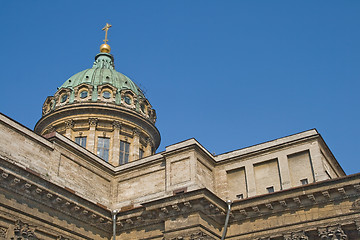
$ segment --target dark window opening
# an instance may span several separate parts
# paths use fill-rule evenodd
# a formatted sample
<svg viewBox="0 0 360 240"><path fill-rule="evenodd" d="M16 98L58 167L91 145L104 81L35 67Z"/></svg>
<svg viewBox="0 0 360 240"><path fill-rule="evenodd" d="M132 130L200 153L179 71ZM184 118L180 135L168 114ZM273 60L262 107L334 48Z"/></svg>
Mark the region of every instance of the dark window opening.
<svg viewBox="0 0 360 240"><path fill-rule="evenodd" d="M268 192L269 193L273 193L274 191L274 187L272 186L267 188L266 188Z"/></svg>
<svg viewBox="0 0 360 240"><path fill-rule="evenodd" d="M62 95L61 99L61 103L64 103L67 99L68 95L67 94L63 94L65 95Z"/></svg>
<svg viewBox="0 0 360 240"><path fill-rule="evenodd" d="M110 140L109 138L99 137L98 140L97 151L97 155L104 160L107 161L109 160L109 150Z"/></svg>
<svg viewBox="0 0 360 240"><path fill-rule="evenodd" d="M86 91L82 91L80 94L80 98L86 98L88 96L88 92Z"/></svg>
<svg viewBox="0 0 360 240"><path fill-rule="evenodd" d="M103 92L103 96L105 99L109 99L111 97L111 93L109 91L105 91Z"/></svg>
<svg viewBox="0 0 360 240"><path fill-rule="evenodd" d="M129 159L129 153L130 143L124 141L120 141L120 149L119 164L122 165L126 163L128 163Z"/></svg>
<svg viewBox="0 0 360 240"><path fill-rule="evenodd" d="M235 196L237 197L235 198L239 199L243 199L243 194L239 194Z"/></svg>
<svg viewBox="0 0 360 240"><path fill-rule="evenodd" d="M87 137L86 136L84 137L75 137L75 142L81 146L85 148L86 148L86 143Z"/></svg>
<svg viewBox="0 0 360 240"><path fill-rule="evenodd" d="M301 179L300 181L302 185L304 185L308 184L308 179L307 178L305 179Z"/></svg>
<svg viewBox="0 0 360 240"><path fill-rule="evenodd" d="M143 158L144 152L142 149L139 149L139 159Z"/></svg>
<svg viewBox="0 0 360 240"><path fill-rule="evenodd" d="M125 96L124 99L125 103L129 105L131 104L131 98L129 96Z"/></svg>

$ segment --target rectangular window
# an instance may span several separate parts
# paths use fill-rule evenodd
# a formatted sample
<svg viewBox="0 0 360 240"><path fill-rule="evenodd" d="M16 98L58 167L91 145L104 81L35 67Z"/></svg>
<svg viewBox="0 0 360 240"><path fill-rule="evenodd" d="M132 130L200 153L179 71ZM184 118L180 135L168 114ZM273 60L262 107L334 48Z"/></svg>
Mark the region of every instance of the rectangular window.
<svg viewBox="0 0 360 240"><path fill-rule="evenodd" d="M236 199L243 199L243 194L239 194L235 196L238 198Z"/></svg>
<svg viewBox="0 0 360 240"><path fill-rule="evenodd" d="M300 180L302 185L304 185L308 184L308 179L307 178L305 179Z"/></svg>
<svg viewBox="0 0 360 240"><path fill-rule="evenodd" d="M109 138L99 137L98 138L97 151L97 155L104 160L108 162L109 158L109 150L110 140Z"/></svg>
<svg viewBox="0 0 360 240"><path fill-rule="evenodd" d="M269 193L273 193L274 191L274 187L272 186L267 188L266 188L268 192Z"/></svg>
<svg viewBox="0 0 360 240"><path fill-rule="evenodd" d="M81 146L85 148L86 148L86 143L87 137L86 136L84 137L75 137L75 142Z"/></svg>
<svg viewBox="0 0 360 240"><path fill-rule="evenodd" d="M120 149L119 164L121 165L127 163L128 163L129 159L129 153L130 143L124 141L120 141Z"/></svg>
<svg viewBox="0 0 360 240"><path fill-rule="evenodd" d="M139 159L143 158L144 152L142 149L139 149Z"/></svg>

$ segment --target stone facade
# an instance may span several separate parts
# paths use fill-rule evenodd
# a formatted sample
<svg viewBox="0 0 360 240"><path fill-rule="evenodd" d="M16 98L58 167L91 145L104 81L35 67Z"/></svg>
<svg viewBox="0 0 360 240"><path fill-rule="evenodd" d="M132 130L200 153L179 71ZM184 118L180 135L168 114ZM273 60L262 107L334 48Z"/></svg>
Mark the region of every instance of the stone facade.
<svg viewBox="0 0 360 240"><path fill-rule="evenodd" d="M165 151L119 166L114 166L65 137L55 132L42 137L5 116L1 114L0 119L0 177L0 239L110 239L112 234L111 210L118 209L116 224L117 230L117 239L221 239L227 207L225 200L229 199L233 200L227 239L359 239L360 199L360 174L346 176L319 134L315 129L265 143L216 156L212 155L194 139L168 146ZM273 185L274 192L263 192ZM265 173L267 182L257 175ZM307 183L300 181L307 178Z"/></svg>

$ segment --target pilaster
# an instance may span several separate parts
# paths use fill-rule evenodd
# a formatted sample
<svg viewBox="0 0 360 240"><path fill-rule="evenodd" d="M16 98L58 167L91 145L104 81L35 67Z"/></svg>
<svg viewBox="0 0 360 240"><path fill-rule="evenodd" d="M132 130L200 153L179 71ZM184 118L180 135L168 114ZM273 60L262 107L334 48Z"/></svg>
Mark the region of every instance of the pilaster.
<svg viewBox="0 0 360 240"><path fill-rule="evenodd" d="M70 120L66 120L65 123L65 130L66 128L65 137L66 137L70 139L72 139L73 128L74 126L74 122L71 118Z"/></svg>
<svg viewBox="0 0 360 240"><path fill-rule="evenodd" d="M280 173L282 188L282 189L286 189L291 188L291 181L289 168L288 163L288 159L286 155L282 155L278 157L278 161Z"/></svg>
<svg viewBox="0 0 360 240"><path fill-rule="evenodd" d="M113 129L113 141L112 156L111 161L110 163L115 166L118 166L119 164L120 145L120 138L121 122L119 121L115 121L112 123Z"/></svg>
<svg viewBox="0 0 360 240"><path fill-rule="evenodd" d="M247 184L248 188L248 197L251 197L256 195L256 183L255 179L254 168L252 163L249 163L245 165L246 179Z"/></svg>
<svg viewBox="0 0 360 240"><path fill-rule="evenodd" d="M152 148L153 144L150 138L147 138L146 141L147 145L145 149L144 156L148 156L152 155Z"/></svg>
<svg viewBox="0 0 360 240"><path fill-rule="evenodd" d="M328 176L326 175L324 166L322 161L321 154L319 146L317 142L313 142L311 145L310 150L310 155L311 163L313 168L315 180L315 182L324 180L328 179Z"/></svg>
<svg viewBox="0 0 360 240"><path fill-rule="evenodd" d="M88 150L96 154L95 152L96 132L96 128L98 121L98 119L96 118L89 118L89 128L88 145Z"/></svg>
<svg viewBox="0 0 360 240"><path fill-rule="evenodd" d="M140 159L139 158L139 150L140 144L139 139L140 133L138 129L136 128L134 128L133 131L133 140L131 148L131 153L133 158L131 159L136 160Z"/></svg>

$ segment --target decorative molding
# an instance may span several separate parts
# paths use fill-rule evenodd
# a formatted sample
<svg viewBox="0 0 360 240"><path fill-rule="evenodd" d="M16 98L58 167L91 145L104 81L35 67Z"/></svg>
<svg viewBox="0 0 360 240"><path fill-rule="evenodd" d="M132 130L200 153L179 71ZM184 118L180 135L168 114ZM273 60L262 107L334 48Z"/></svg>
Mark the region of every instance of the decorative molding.
<svg viewBox="0 0 360 240"><path fill-rule="evenodd" d="M122 126L122 123L120 121L116 121L116 120L112 122L113 129L115 130L116 129L120 130Z"/></svg>
<svg viewBox="0 0 360 240"><path fill-rule="evenodd" d="M74 120L70 119L71 120L66 120L65 123L65 128L68 129L73 129L74 125L75 125Z"/></svg>
<svg viewBox="0 0 360 240"><path fill-rule="evenodd" d="M266 206L269 210L273 210L273 205L270 203L268 203L264 205L266 205Z"/></svg>
<svg viewBox="0 0 360 240"><path fill-rule="evenodd" d="M46 128L48 133L56 132L56 127L55 127L52 125L51 125Z"/></svg>
<svg viewBox="0 0 360 240"><path fill-rule="evenodd" d="M0 226L0 239L6 239L8 229L5 227Z"/></svg>
<svg viewBox="0 0 360 240"><path fill-rule="evenodd" d="M308 235L307 237L304 231L297 231L299 232L294 232L287 234L284 235L284 240L309 240L309 239Z"/></svg>
<svg viewBox="0 0 360 240"><path fill-rule="evenodd" d="M359 211L360 209L360 198L358 199L357 199L354 201L352 205L351 210Z"/></svg>
<svg viewBox="0 0 360 240"><path fill-rule="evenodd" d="M359 235L360 235L360 220L355 220L355 223L356 229Z"/></svg>
<svg viewBox="0 0 360 240"><path fill-rule="evenodd" d="M133 135L136 136L140 136L140 130L137 128L133 128Z"/></svg>
<svg viewBox="0 0 360 240"><path fill-rule="evenodd" d="M216 239L212 237L205 233L201 231L194 231L196 232L185 233L182 235L176 236L178 237L172 237L168 239L170 240L203 240L214 240ZM166 237L165 239L167 239Z"/></svg>
<svg viewBox="0 0 360 240"><path fill-rule="evenodd" d="M322 194L326 199L329 199L330 197L330 195L328 191L323 191Z"/></svg>
<svg viewBox="0 0 360 240"><path fill-rule="evenodd" d="M198 232L191 233L190 236L190 240L212 240L215 239L211 237L205 233L201 231L196 231Z"/></svg>
<svg viewBox="0 0 360 240"><path fill-rule="evenodd" d="M284 208L287 208L287 204L285 200L281 200L280 202L279 200L280 205Z"/></svg>
<svg viewBox="0 0 360 240"><path fill-rule="evenodd" d="M36 240L38 239L35 234L35 227L23 222L20 220L16 220L15 223L13 236L9 239L14 240Z"/></svg>
<svg viewBox="0 0 360 240"><path fill-rule="evenodd" d="M0 168L0 175L3 180L0 183L0 189L2 188L7 189L11 191L15 191L19 194L24 195L31 198L36 201L41 201L42 204L55 208L77 219L85 221L94 226L98 226L99 223L102 223L101 219L106 218L97 211L81 206L75 205L78 204L57 193L44 188L33 182L28 181L20 176L15 175L10 172L6 172ZM101 229L107 231L111 229L111 224L106 226L102 225ZM20 229L24 224L18 221L18 227L15 229ZM1 240L1 233L0 238Z"/></svg>
<svg viewBox="0 0 360 240"><path fill-rule="evenodd" d="M91 126L96 127L98 123L98 118L89 118L89 124L90 128Z"/></svg>
<svg viewBox="0 0 360 240"><path fill-rule="evenodd" d="M147 137L146 140L146 146L151 145L149 146L154 147L154 144L152 140L150 139L152 138Z"/></svg>
<svg viewBox="0 0 360 240"><path fill-rule="evenodd" d="M348 239L346 234L344 232L340 225L336 225L334 226L321 227L319 228L318 229L319 236L321 240L346 240Z"/></svg>

